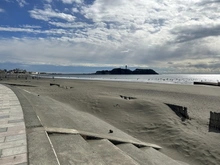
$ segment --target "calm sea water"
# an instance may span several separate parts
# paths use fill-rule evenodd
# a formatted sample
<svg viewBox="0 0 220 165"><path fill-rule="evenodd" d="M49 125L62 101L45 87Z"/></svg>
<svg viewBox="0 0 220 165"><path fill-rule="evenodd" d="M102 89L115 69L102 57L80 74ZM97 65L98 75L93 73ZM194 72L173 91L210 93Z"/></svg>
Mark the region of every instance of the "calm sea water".
<svg viewBox="0 0 220 165"><path fill-rule="evenodd" d="M194 81L205 82L220 82L220 74L170 74L150 75L78 75L80 74L70 75L67 74L63 75L50 75L45 77L47 77L53 78L51 77L57 78L74 79L93 80L100 80L117 81L121 81L140 82L149 82L160 83L179 84L185 84L192 85Z"/></svg>

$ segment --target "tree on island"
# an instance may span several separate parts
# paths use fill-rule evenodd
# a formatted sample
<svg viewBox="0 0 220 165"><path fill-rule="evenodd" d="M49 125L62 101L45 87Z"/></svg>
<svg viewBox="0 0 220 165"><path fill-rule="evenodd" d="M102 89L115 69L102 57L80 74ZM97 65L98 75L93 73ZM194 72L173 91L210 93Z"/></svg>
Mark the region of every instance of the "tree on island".
<svg viewBox="0 0 220 165"><path fill-rule="evenodd" d="M136 70L132 71L131 70L126 68L126 69L119 68L115 68L111 70L106 70L98 71L94 74L159 74L152 69L134 69Z"/></svg>

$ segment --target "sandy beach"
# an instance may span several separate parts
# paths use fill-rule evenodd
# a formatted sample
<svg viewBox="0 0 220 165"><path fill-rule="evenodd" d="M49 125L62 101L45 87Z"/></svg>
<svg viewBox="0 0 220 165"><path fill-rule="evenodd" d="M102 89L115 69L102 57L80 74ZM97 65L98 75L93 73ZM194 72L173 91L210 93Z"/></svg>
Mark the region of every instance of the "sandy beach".
<svg viewBox="0 0 220 165"><path fill-rule="evenodd" d="M85 112L95 116L134 137L144 142L156 144L162 146L161 152L174 159L193 165L219 165L220 159L220 133L216 131L210 131L208 126L210 111L220 112L220 103L219 99L220 93L220 88L212 86L203 86L164 84L142 83L122 82L100 81L78 80L54 79L18 79L16 80L2 80L1 83L7 83L12 84L13 88L17 88L43 96L51 98L57 101L72 107L77 110ZM181 120L165 103L187 107L190 120ZM120 96L130 97L134 99L125 99ZM59 86L55 85L49 85L52 84L59 84Z"/></svg>

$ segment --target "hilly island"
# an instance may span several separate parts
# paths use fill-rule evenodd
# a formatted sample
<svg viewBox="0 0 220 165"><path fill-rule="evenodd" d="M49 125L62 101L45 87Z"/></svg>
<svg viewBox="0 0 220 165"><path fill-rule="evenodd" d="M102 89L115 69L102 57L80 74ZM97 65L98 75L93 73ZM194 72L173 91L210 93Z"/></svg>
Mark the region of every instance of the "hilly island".
<svg viewBox="0 0 220 165"><path fill-rule="evenodd" d="M159 73L156 72L152 69L136 69L132 71L133 70L120 68L115 68L111 70L106 70L98 71L94 74L114 74L112 75L119 74L154 74L154 75Z"/></svg>

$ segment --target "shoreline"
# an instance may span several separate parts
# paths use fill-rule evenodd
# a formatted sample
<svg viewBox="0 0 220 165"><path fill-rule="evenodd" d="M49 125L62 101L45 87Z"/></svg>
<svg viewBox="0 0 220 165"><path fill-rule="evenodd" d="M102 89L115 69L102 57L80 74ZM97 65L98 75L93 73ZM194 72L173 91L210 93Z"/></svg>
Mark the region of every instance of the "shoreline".
<svg viewBox="0 0 220 165"><path fill-rule="evenodd" d="M180 160L187 163L194 165L210 164L217 165L220 160L219 156L220 152L215 148L220 148L219 137L220 133L210 132L208 128L209 116L210 111L220 112L219 108L220 106L219 100L220 88L209 86L200 86L176 84L165 84L149 83L131 82L103 81L84 80L56 79L49 79L41 78L39 79L21 79L5 81L0 81L0 83L21 84L24 86L19 86L19 90L24 90L45 97L51 98L61 103L69 106L77 110L91 114L121 130L142 141L157 144L162 146L161 152L176 160ZM187 107L191 120L182 121L165 103ZM119 95L137 98L130 100L122 99ZM56 86L50 86L50 82L60 84L60 87Z"/></svg>
<svg viewBox="0 0 220 165"><path fill-rule="evenodd" d="M170 78L171 74L166 74L168 75L101 75L80 75L72 77L72 75L70 76L54 76L56 77L51 76L47 76L47 78L67 79L78 80L76 79L83 80L102 81L110 81L129 82L136 82L141 83L139 82L148 83L168 84L194 85L197 84L205 83L202 85L213 84L217 84L218 82L218 80L210 79L206 79L204 78L199 80L199 77L190 78L182 77L181 76L186 74L178 75L177 74L175 79L175 77L171 77ZM198 76L198 74L195 74L195 76ZM172 76L174 75L176 74L172 74ZM215 77L217 75L216 73ZM41 77L44 78L44 76ZM144 76L149 76L147 77ZM166 77L163 76L168 76Z"/></svg>
<svg viewBox="0 0 220 165"><path fill-rule="evenodd" d="M0 80L4 80L5 76L7 77L6 79L36 79L46 78L47 79L63 79L68 80L68 79L72 80L101 81L131 82L144 83L166 84L189 85L208 85L217 86L219 78L220 80L220 75L218 74L170 74L150 75L152 74L146 75L109 75L89 74L33 74L35 75L29 74L9 74L4 76L0 75Z"/></svg>

